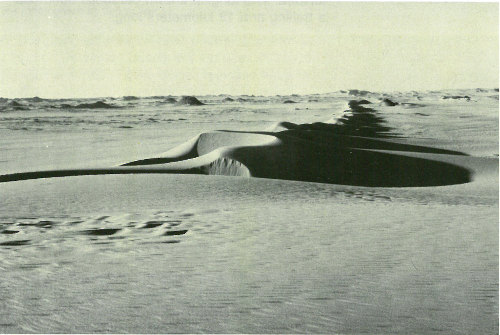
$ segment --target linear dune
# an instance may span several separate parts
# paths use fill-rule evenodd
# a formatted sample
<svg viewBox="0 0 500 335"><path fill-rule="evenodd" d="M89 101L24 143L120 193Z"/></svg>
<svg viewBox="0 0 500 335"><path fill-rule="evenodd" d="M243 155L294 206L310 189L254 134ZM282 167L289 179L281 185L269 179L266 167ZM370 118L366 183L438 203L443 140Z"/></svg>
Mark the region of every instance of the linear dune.
<svg viewBox="0 0 500 335"><path fill-rule="evenodd" d="M434 186L466 183L471 181L474 171L461 163L466 155L460 152L400 143L394 138L394 130L386 126L384 120L373 109L364 107L355 100L349 103L350 109L334 124L323 123L303 124L299 125L287 122L281 122L274 127L275 131L259 132L216 131L201 134L183 144L156 157L127 163L116 167L89 169L73 169L17 173L0 176L0 182L68 176L113 174L164 173L222 175L268 178L349 185L383 187L401 187Z"/></svg>

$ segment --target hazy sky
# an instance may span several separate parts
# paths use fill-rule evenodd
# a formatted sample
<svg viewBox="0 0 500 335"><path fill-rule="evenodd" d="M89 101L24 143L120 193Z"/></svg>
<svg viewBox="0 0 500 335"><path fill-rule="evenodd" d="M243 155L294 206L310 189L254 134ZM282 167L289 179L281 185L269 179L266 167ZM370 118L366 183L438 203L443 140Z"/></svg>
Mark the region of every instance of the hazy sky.
<svg viewBox="0 0 500 335"><path fill-rule="evenodd" d="M135 2L131 3L59 2L0 2L0 97L88 97L99 96L189 94L263 94L320 93L351 88L374 90L408 90L454 88L498 87L499 68L498 3L492 3L282 3L251 3Z"/></svg>

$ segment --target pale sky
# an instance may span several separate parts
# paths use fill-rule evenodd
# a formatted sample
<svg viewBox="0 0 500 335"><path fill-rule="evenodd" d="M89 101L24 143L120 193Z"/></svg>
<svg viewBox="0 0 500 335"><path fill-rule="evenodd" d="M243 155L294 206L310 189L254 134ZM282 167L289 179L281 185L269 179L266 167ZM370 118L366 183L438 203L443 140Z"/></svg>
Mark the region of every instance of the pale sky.
<svg viewBox="0 0 500 335"><path fill-rule="evenodd" d="M0 2L0 97L95 97L133 95L232 94L253 94L260 95L321 93L353 88L379 91L457 88L498 87L499 71L498 3L427 3L273 2L232 3L156 2Z"/></svg>

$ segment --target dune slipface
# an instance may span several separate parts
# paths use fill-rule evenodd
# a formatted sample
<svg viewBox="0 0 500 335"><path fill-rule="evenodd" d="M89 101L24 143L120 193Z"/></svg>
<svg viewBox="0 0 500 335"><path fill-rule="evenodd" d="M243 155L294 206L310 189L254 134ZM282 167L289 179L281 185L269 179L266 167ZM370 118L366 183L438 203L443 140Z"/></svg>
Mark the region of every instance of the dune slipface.
<svg viewBox="0 0 500 335"><path fill-rule="evenodd" d="M241 176L363 186L397 187L435 186L465 183L471 181L471 173L468 169L451 163L447 156L464 156L459 152L398 143L392 139L395 133L377 113L374 109L362 107L369 101L349 101L349 108L335 124L322 123L298 124L283 122L276 124L275 131L265 132L250 132L218 131L201 134L187 142L157 157L126 163L119 167L94 169L58 170L13 174L0 176L0 182L30 179L82 175L152 173L178 173ZM417 157L413 153L423 153L426 155Z"/></svg>

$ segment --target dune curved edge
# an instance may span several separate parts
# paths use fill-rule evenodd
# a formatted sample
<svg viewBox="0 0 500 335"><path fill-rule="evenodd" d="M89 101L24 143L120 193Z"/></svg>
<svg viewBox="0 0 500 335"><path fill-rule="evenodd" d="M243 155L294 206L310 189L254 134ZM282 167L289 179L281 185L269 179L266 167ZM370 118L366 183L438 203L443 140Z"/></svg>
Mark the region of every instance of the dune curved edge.
<svg viewBox="0 0 500 335"><path fill-rule="evenodd" d="M276 125L272 131L263 132L217 131L204 133L156 157L126 163L120 166L92 169L74 169L28 172L9 174L0 176L0 182L6 182L44 178L89 175L155 173L197 174L239 176L290 180L371 187L410 187L437 186L468 183L472 180L475 171L459 157L468 156L461 152L399 143L392 139L398 134L385 124L384 120L374 109L365 107L366 101L351 100L344 116L332 124L328 123L298 124L283 122Z"/></svg>

